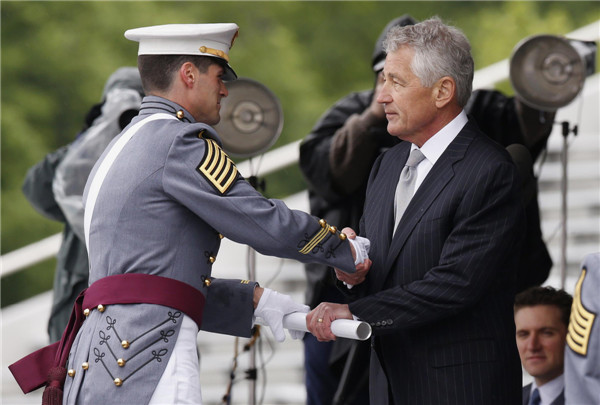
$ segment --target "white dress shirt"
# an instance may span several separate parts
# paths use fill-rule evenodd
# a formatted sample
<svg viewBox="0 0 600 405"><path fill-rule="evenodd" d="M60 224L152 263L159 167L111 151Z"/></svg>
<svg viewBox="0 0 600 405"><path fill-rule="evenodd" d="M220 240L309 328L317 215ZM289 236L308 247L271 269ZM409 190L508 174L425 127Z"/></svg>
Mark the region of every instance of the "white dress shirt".
<svg viewBox="0 0 600 405"><path fill-rule="evenodd" d="M531 392L537 388L539 392L541 400L540 405L550 405L560 394L564 389L564 374L561 374L560 376L546 383L541 386L537 386L534 379L531 388Z"/></svg>
<svg viewBox="0 0 600 405"><path fill-rule="evenodd" d="M415 193L433 166L449 145L452 142L469 120L464 110L450 122L428 140L425 143L420 149L420 150L426 158L417 165L417 176L413 193ZM419 149L416 145L412 144L411 151L414 149Z"/></svg>

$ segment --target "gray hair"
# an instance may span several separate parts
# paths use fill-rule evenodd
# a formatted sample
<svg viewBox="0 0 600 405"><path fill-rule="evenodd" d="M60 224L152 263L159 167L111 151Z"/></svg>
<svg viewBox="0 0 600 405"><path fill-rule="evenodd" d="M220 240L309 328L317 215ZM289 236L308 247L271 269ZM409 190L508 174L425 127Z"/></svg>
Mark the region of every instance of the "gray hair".
<svg viewBox="0 0 600 405"><path fill-rule="evenodd" d="M404 45L413 49L415 53L411 65L412 72L420 79L422 86L431 87L436 81L445 76L453 78L456 84L456 95L457 101L461 107L465 106L471 94L474 69L474 63L470 52L471 48L470 43L462 31L457 28L445 25L437 16L416 24L402 27L397 26L390 30L383 44L386 53L394 52Z"/></svg>

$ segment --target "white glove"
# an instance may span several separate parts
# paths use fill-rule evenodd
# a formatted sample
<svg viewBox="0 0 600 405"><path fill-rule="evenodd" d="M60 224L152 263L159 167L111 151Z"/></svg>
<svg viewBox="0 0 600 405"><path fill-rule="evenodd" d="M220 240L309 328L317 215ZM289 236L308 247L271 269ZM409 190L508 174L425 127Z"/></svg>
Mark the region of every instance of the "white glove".
<svg viewBox="0 0 600 405"><path fill-rule="evenodd" d="M265 287L253 316L262 318L270 328L275 338L279 342L285 341L285 335L283 325L283 317L288 314L294 312L299 312L308 313L310 309L307 305L299 304L292 300L290 296L278 293L278 292ZM305 331L287 330L293 339L301 339L304 335Z"/></svg>
<svg viewBox="0 0 600 405"><path fill-rule="evenodd" d="M347 238L353 246L355 250L356 254L355 265L361 264L368 258L368 254L370 249L370 241L366 238L358 236L354 239Z"/></svg>

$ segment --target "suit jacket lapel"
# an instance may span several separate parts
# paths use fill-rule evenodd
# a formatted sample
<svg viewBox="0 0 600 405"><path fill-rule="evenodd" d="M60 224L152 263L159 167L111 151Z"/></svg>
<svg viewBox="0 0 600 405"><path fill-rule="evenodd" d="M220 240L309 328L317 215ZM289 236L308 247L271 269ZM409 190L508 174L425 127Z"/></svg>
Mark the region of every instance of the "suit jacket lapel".
<svg viewBox="0 0 600 405"><path fill-rule="evenodd" d="M408 158L410 150L410 144L407 142L403 142L397 147L402 149L395 158L399 164L385 169L390 170L382 175L389 179L382 182L378 190L368 190L377 194L378 202L375 206L379 212L375 212L371 217L374 224L373 228L374 232L370 237L376 239L376 243L371 244L376 251L371 256L385 258L388 254L392 237L394 222L394 202L396 187L399 180L400 174ZM373 278L372 285L380 287L385 279L385 273L378 271L370 273Z"/></svg>
<svg viewBox="0 0 600 405"><path fill-rule="evenodd" d="M420 186L407 207L398 227L396 233L392 239L385 263L382 273L382 277L378 277L378 284L375 288L381 288L386 277L392 267L402 248L427 210L431 206L448 183L455 175L453 167L454 163L463 158L472 139L472 135L469 134L470 131L464 131L469 127L468 123L451 143L440 157ZM393 225L393 207L392 210L392 218L389 222Z"/></svg>

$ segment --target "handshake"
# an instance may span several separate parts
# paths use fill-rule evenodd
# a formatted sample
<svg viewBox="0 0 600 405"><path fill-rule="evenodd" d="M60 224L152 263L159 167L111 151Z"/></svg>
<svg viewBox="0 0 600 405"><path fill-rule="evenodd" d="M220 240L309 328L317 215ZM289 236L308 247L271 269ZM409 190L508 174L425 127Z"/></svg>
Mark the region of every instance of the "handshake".
<svg viewBox="0 0 600 405"><path fill-rule="evenodd" d="M341 337L364 340L370 337L371 329L368 323L356 321L348 309L347 305L323 303L309 313L310 308L306 305L297 303L289 296L267 288L257 287L255 294L261 294L254 312L254 323L269 326L277 342L283 342L285 338L284 328L287 328L292 339L301 339L306 331L310 331L320 340L333 340L337 337ZM363 283L372 263L368 258L370 244L368 239L356 236L355 232L350 228L344 228L342 232L348 236L356 266L356 272L351 274L335 269L337 278L349 287ZM315 315L317 311L322 315ZM326 316L324 310L328 311Z"/></svg>

